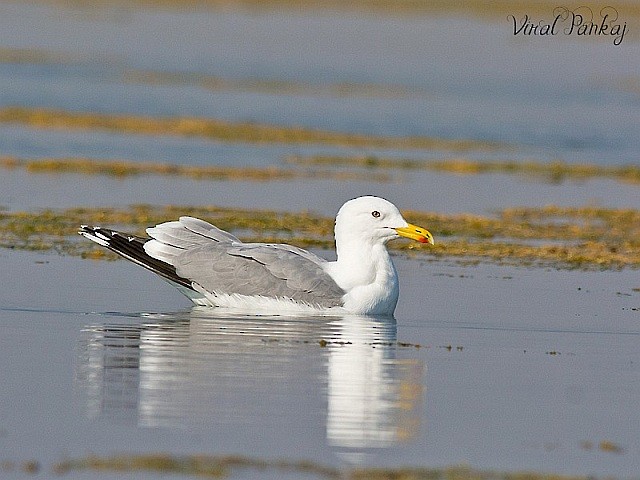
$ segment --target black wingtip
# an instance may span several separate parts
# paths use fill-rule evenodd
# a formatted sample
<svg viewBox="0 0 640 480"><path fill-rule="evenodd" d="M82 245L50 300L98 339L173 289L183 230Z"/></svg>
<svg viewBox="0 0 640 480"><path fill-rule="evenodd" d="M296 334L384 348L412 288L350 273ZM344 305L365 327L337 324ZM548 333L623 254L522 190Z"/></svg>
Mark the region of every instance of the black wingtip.
<svg viewBox="0 0 640 480"><path fill-rule="evenodd" d="M86 225L81 225L78 233L88 239L147 269L181 286L192 289L192 284L189 280L179 276L176 272L175 267L169 264L154 258L147 254L144 248L144 244L151 239L137 236L99 227L95 227Z"/></svg>

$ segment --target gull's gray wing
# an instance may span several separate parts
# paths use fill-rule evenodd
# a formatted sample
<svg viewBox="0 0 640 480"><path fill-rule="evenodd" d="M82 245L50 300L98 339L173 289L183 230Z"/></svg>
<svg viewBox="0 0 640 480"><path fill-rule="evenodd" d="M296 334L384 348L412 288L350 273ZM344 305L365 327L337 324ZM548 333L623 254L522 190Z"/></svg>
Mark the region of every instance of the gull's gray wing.
<svg viewBox="0 0 640 480"><path fill-rule="evenodd" d="M167 222L147 229L147 233L156 240L162 243L180 248L186 248L210 243L211 242L236 242L241 243L239 239L233 235L205 221L193 217L185 216L181 216L178 221Z"/></svg>
<svg viewBox="0 0 640 480"><path fill-rule="evenodd" d="M261 244L247 244L231 242L211 242L210 244L187 249L172 259L178 275L190 280L212 294L223 294L258 295L275 298L286 298L324 308L342 305L342 298L345 293L325 271L322 267L323 260L307 251L287 245Z"/></svg>

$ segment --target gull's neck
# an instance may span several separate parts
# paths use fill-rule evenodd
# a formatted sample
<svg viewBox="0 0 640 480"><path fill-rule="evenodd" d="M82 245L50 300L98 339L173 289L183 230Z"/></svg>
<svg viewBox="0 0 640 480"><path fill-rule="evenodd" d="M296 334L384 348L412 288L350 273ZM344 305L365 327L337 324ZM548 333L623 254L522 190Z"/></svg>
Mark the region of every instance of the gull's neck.
<svg viewBox="0 0 640 480"><path fill-rule="evenodd" d="M396 271L384 242L336 235L336 244L337 260L328 264L326 269L339 286L347 292L345 296L345 307L354 313L388 315L392 315L398 298L398 283Z"/></svg>

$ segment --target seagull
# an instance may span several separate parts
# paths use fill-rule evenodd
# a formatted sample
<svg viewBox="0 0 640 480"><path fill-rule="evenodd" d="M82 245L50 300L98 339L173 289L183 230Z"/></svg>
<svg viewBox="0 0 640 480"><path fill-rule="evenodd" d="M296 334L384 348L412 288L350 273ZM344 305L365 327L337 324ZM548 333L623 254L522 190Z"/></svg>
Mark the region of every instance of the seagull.
<svg viewBox="0 0 640 480"><path fill-rule="evenodd" d="M141 237L104 228L82 225L79 234L135 263L152 271L171 283L197 305L226 308L232 311L258 314L309 313L322 315L347 314L393 316L399 295L398 275L386 247L388 241L402 237L433 245L435 240L428 230L408 223L394 204L382 198L371 196L363 196L347 201L339 210L335 223L336 261L328 261L310 252L291 245L266 243L244 243L233 235L202 220L187 216L146 229L148 237Z"/></svg>

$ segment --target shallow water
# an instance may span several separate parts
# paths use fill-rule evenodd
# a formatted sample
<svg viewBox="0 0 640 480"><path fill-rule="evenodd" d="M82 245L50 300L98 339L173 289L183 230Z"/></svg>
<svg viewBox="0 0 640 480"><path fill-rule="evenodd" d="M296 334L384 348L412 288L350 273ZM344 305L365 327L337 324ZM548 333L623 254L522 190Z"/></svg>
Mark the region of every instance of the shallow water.
<svg viewBox="0 0 640 480"><path fill-rule="evenodd" d="M306 459L333 466L358 465L385 466L469 464L477 468L512 469L625 476L638 471L640 447L634 422L640 385L639 322L637 276L630 272L568 272L486 266L467 268L396 258L401 281L401 297L396 322L366 317L336 318L262 317L231 316L188 307L188 302L168 285L126 262L89 262L71 258L4 251L0 257L4 271L11 273L11 287L0 292L2 391L0 406L3 457L14 461L36 459L46 467L65 458L133 452L212 453L246 453L262 458ZM612 442L623 450L619 454L598 449L600 441Z"/></svg>
<svg viewBox="0 0 640 480"><path fill-rule="evenodd" d="M445 16L402 18L346 14L296 14L285 12L236 12L222 11L174 12L145 9L56 9L49 6L4 2L0 6L0 43L3 47L41 49L69 56L69 63L40 65L0 64L0 106L15 105L149 115L194 115L388 135L425 135L504 142L515 145L536 158L607 164L637 163L640 147L636 126L640 123L637 91L625 91L624 80L638 78L640 44L631 36L617 48L605 39L554 38L551 46L547 39L514 37L510 23L501 15L491 21ZM395 85L416 93L405 98L339 97L212 91L190 85L136 85L122 80L125 69L202 73L233 79L269 79L321 84L333 83ZM209 162L217 162L213 151Z"/></svg>
<svg viewBox="0 0 640 480"><path fill-rule="evenodd" d="M545 183L503 175L459 176L426 172L396 172L391 181L337 181L333 179L302 179L258 182L254 181L200 181L183 178L154 176L121 179L98 176L61 174L29 174L22 170L0 170L0 207L13 211L38 210L45 208L67 208L79 206L127 206L133 204L184 205L212 205L243 208L255 208L297 212L307 210L331 217L335 215L345 199L366 195L375 195L391 199L403 209L440 212L448 214L463 213L486 215L514 205L538 206L553 205L578 207L588 204L608 208L636 208L640 202L640 189L637 185L599 179L579 182L568 181L561 184Z"/></svg>
<svg viewBox="0 0 640 480"><path fill-rule="evenodd" d="M464 463L478 468L629 477L640 471L640 441L635 423L640 387L640 284L636 271L586 272L481 265L465 267L423 257L396 257L402 291L395 322L372 318L242 317L195 308L169 285L127 262L101 262L0 249L0 477L21 478L26 474L1 462L39 461L45 477L56 462L92 454L145 453L250 455L260 459L308 460L331 466L445 466ZM411 18L325 13L202 11L196 13L139 9L79 9L0 1L0 47L33 49L65 54L65 61L0 64L0 107L12 105L148 115L197 115L383 135L426 135L507 143L506 150L464 152L465 158L583 162L611 165L636 163L640 157L638 92L621 86L624 78L638 79L640 44L631 37L618 47L598 39L513 39L507 20L448 15ZM546 205L639 208L639 187L604 179L554 184L507 175L460 176L430 172L394 171L390 182L310 179L267 182L213 182L154 176L118 179L97 176L33 174L17 169L0 171L0 207L13 211L82 206L122 206L136 203L221 206L315 212L332 216L346 199L363 194L380 194L408 210L485 214L508 207ZM440 159L458 155L443 151L390 151L290 145L253 145L178 138L27 128L0 124L0 154L27 158L80 157L166 162L187 165L284 166L287 155L376 155ZM210 91L192 84L143 85L124 80L135 69L215 75L227 79L277 80L305 85L350 84L391 85L404 95L338 95L228 90ZM70 471L68 478L121 478L118 474ZM246 478L281 478L281 473L247 472Z"/></svg>

